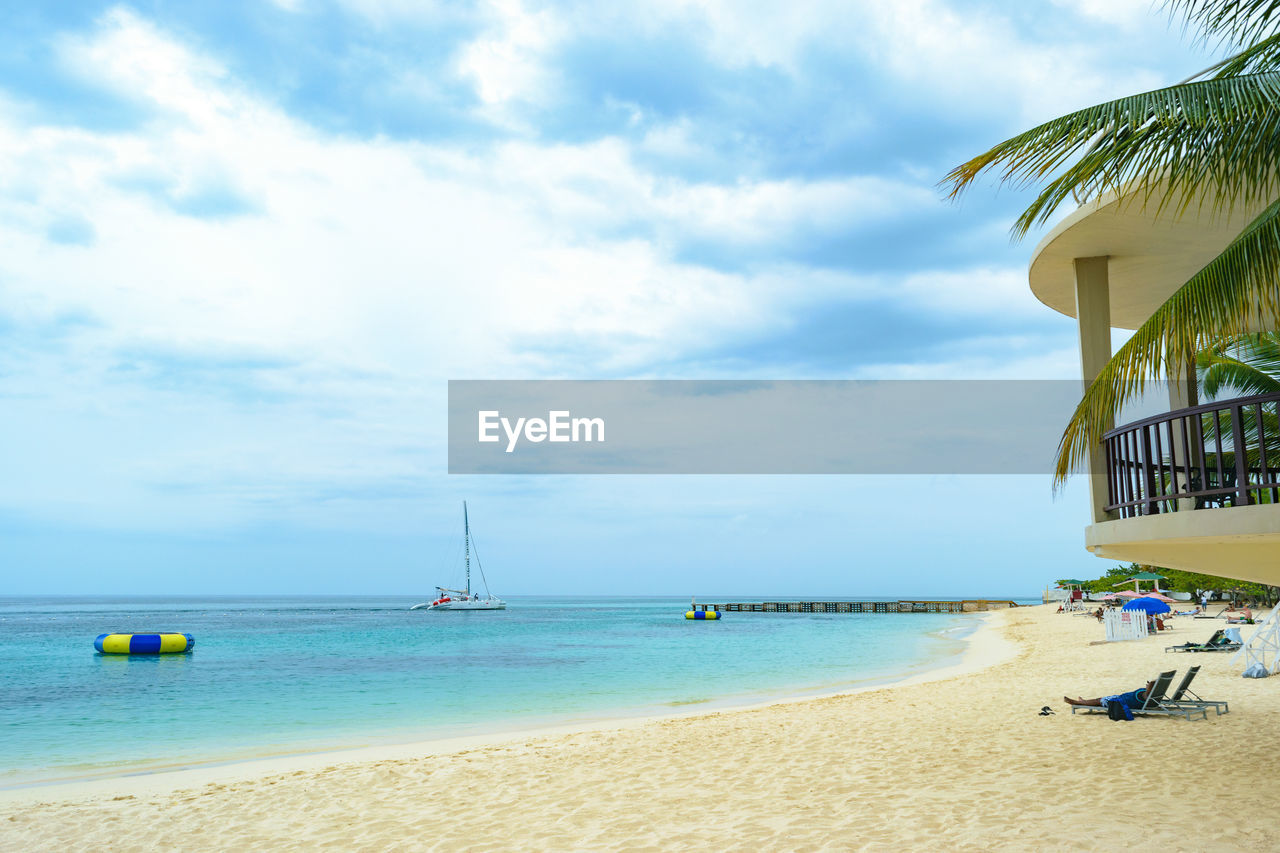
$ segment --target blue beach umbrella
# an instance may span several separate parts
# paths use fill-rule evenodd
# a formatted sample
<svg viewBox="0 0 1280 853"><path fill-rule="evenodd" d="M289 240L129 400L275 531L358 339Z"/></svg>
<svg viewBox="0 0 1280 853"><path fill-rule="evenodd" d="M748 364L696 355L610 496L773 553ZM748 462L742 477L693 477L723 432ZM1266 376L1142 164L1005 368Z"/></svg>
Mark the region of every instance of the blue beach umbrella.
<svg viewBox="0 0 1280 853"><path fill-rule="evenodd" d="M1169 612L1171 609L1169 605L1157 599L1148 597L1137 597L1132 599L1121 608L1126 611L1143 611L1149 614L1161 614Z"/></svg>

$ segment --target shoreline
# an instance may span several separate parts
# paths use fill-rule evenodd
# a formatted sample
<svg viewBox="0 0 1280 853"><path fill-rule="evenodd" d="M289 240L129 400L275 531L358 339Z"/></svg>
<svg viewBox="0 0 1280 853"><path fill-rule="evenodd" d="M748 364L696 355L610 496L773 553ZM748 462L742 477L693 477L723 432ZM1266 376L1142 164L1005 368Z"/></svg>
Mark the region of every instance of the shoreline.
<svg viewBox="0 0 1280 853"><path fill-rule="evenodd" d="M901 676L875 678L856 686L797 693L765 699L748 698L742 703L719 704L717 699L685 709L659 713L626 713L527 727L506 728L464 736L420 739L385 744L344 746L312 751L278 753L177 764L116 773L106 772L0 787L0 805L69 802L98 797L165 793L219 783L243 782L275 775L392 760L408 760L457 754L471 750L499 747L521 741L571 735L629 730L652 724L796 705L964 676L995 666L1016 654L1016 647L1003 635L1001 615L1009 611L989 611L975 614L980 623L953 640L963 646L957 653L940 659L937 665L922 663Z"/></svg>
<svg viewBox="0 0 1280 853"><path fill-rule="evenodd" d="M1280 754L1258 748L1280 724L1280 694L1271 679L1245 679L1227 654L1166 654L1166 647L1207 639L1214 626L1187 618L1170 619L1170 629L1138 641L1108 642L1093 618L1056 613L1051 604L989 613L959 660L890 685L719 711L697 711L547 730L306 756L12 792L0 806L0 849L108 849L126 851L231 849L640 850L748 848L801 850L1095 850L1117 837L1141 851L1271 851L1275 842L1263 816L1274 806L1271 788L1255 781L1280 776ZM1134 689L1161 671L1199 667L1193 690L1205 698L1229 702L1229 713L1191 720L1155 714L1115 723L1104 714L1071 714L1062 696L1099 696ZM1246 756L1224 771L1210 756Z"/></svg>

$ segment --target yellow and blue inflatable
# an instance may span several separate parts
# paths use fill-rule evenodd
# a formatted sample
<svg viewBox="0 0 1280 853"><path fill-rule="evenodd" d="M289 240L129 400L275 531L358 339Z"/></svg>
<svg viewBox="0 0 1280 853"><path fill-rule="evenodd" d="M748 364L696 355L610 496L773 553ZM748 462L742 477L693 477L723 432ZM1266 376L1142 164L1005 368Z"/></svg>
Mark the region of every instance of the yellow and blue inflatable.
<svg viewBox="0 0 1280 853"><path fill-rule="evenodd" d="M195 643L193 636L185 633L105 633L97 637L94 642L95 649L101 654L164 654L187 653L192 651Z"/></svg>
<svg viewBox="0 0 1280 853"><path fill-rule="evenodd" d="M716 620L720 619L721 615L719 611L692 610L685 613L685 618L693 620Z"/></svg>

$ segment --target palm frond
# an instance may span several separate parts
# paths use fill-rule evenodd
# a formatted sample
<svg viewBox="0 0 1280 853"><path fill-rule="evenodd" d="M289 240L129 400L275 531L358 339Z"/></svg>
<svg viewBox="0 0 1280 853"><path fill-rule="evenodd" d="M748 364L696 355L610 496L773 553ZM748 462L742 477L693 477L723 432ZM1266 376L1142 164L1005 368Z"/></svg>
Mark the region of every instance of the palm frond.
<svg viewBox="0 0 1280 853"><path fill-rule="evenodd" d="M1183 18L1187 25L1198 29L1205 38L1219 37L1226 41L1238 44L1244 44L1280 32L1280 0L1166 0L1165 5L1174 16Z"/></svg>
<svg viewBox="0 0 1280 853"><path fill-rule="evenodd" d="M1246 457L1250 464L1256 466L1262 457L1264 438L1267 445L1265 449L1270 467L1274 467L1277 457L1272 451L1277 450L1275 437L1279 435L1280 421L1274 413L1264 409L1260 420L1256 411L1247 408L1242 411L1242 428ZM1202 415L1200 433L1204 441L1204 454L1211 462L1216 453L1216 447L1219 437L1224 444L1224 456L1230 452L1234 464L1234 431L1233 418L1231 412L1220 412L1216 418L1210 414Z"/></svg>
<svg viewBox="0 0 1280 853"><path fill-rule="evenodd" d="M1145 204L1155 201L1159 207L1172 203L1184 208L1209 194L1213 208L1224 208L1269 197L1275 185L1275 151L1280 150L1280 70L1262 73L1201 80L1110 101L1054 119L1006 141L952 170L941 183L955 199L983 173L993 171L1001 181L1021 186L1040 181L1061 169L1017 220L1012 231L1018 236L1045 220L1069 197L1090 198L1123 188Z"/></svg>
<svg viewBox="0 0 1280 853"><path fill-rule="evenodd" d="M1280 33L1264 38L1222 61L1194 75L1189 80L1214 77L1218 78L1231 77L1280 70Z"/></svg>
<svg viewBox="0 0 1280 853"><path fill-rule="evenodd" d="M1275 332L1247 335L1221 342L1198 354L1196 360L1198 379L1202 392L1209 397L1216 397L1223 391L1228 389L1240 395L1248 395L1280 392L1280 334Z"/></svg>
<svg viewBox="0 0 1280 853"><path fill-rule="evenodd" d="M1236 239L1160 306L1113 356L1086 391L1059 441L1054 486L1060 487L1072 471L1077 470L1091 449L1098 445L1123 403L1141 393L1149 379L1174 373L1165 367L1190 363L1196 354L1219 341L1249 334L1256 328L1274 327L1280 318L1280 201L1275 201L1256 217Z"/></svg>

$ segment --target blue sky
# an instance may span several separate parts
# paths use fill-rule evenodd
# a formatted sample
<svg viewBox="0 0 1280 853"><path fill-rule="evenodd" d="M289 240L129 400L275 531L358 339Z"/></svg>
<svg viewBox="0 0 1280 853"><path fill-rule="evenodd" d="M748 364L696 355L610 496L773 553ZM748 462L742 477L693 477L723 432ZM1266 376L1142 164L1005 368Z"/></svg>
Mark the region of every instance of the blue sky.
<svg viewBox="0 0 1280 853"><path fill-rule="evenodd" d="M441 580L437 559L458 529L460 500L469 499L496 591L511 593L702 593L1033 594L1049 579L1105 569L1082 549L1083 484L1053 500L1047 478L451 477L445 474L445 381L451 378L1070 378L1078 374L1072 322L1037 304L1024 283L1032 239L1013 245L1007 230L1026 195L982 186L958 205L943 201L935 185L952 165L1031 124L1109 97L1177 82L1212 60L1147 0L822 2L464 3L371 0L16 4L0 12L0 474L0 593L419 593Z"/></svg>

